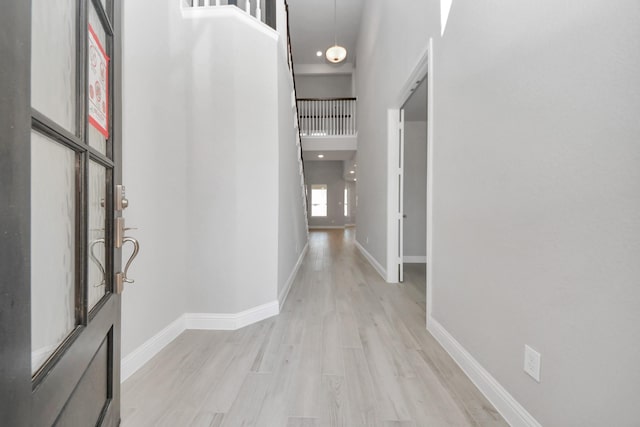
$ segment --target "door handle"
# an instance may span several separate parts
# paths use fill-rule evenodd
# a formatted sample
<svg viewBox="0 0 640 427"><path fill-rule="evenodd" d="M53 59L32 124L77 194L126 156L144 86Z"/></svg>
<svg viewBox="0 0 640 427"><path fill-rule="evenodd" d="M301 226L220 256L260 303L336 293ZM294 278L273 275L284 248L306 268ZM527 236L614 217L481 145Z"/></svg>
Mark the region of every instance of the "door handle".
<svg viewBox="0 0 640 427"><path fill-rule="evenodd" d="M122 239L122 245L124 246L125 243L129 242L133 244L133 251L125 265L124 271L116 273L116 290L118 294L122 293L125 283L134 283L136 280L128 278L128 271L133 261L137 256L139 252L140 246L138 240L132 237L127 236Z"/></svg>
<svg viewBox="0 0 640 427"><path fill-rule="evenodd" d="M99 243L105 244L105 238L100 238L91 242L90 246L89 255L91 259L97 266L100 271L102 279L100 283L93 285L93 287L100 287L106 285L106 272L104 267L98 258L94 255L94 246Z"/></svg>

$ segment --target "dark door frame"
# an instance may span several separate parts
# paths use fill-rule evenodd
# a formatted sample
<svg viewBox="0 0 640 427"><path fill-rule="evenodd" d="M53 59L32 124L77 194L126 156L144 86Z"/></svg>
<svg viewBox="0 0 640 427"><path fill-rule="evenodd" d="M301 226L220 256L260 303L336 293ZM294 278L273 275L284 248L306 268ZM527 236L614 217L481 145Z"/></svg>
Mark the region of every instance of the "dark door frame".
<svg viewBox="0 0 640 427"><path fill-rule="evenodd" d="M0 407L3 424L16 426L31 425L30 307L30 168L21 167L30 163L30 142L31 122L30 85L31 1L18 1L3 4L0 16L0 55L4 58L0 63L0 282Z"/></svg>
<svg viewBox="0 0 640 427"><path fill-rule="evenodd" d="M46 402L37 403L39 393L34 394L31 370L31 295L30 291L31 215L30 191L31 187L30 146L32 123L32 112L30 99L31 73L31 0L24 0L3 5L0 17L0 53L5 60L0 61L0 410L2 425L25 426L40 424L35 420L42 419L43 414L33 410ZM110 387L112 399L109 410L104 419L104 425L117 425L120 411L120 295L113 294L106 303L117 316L110 338L113 350L111 363L113 367ZM122 10L121 0L113 0L108 3L113 7L114 27L113 52L118 60L113 66L112 82L114 93L121 94L121 66L122 42L121 38ZM121 96L114 96L111 113L113 138L121 142ZM121 183L121 148L119 143L113 145L114 183ZM113 272L121 270L119 251L113 261ZM95 318L94 328L100 328L102 322Z"/></svg>

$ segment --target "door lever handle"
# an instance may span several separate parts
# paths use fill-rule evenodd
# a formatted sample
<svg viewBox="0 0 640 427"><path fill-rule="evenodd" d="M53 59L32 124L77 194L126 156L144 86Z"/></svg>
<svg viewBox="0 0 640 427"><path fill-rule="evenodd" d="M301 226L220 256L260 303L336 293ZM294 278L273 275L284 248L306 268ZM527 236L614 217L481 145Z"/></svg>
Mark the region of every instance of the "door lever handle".
<svg viewBox="0 0 640 427"><path fill-rule="evenodd" d="M128 278L128 271L133 261L137 256L139 252L140 246L138 240L132 237L127 236L122 239L123 247L126 242L129 242L133 244L133 251L125 265L124 271L116 273L116 279L117 293L122 293L125 283L134 283L136 280Z"/></svg>
<svg viewBox="0 0 640 427"><path fill-rule="evenodd" d="M140 246L138 240L132 237L126 237L123 239L123 243L130 242L134 245L134 249L125 266L123 274L123 279L125 283L133 283L136 281L127 277L128 270L131 265L133 261L138 255Z"/></svg>
<svg viewBox="0 0 640 427"><path fill-rule="evenodd" d="M106 276L105 268L100 261L96 256L94 252L94 246L99 243L105 244L105 238L100 238L91 242L89 249L89 256L94 263L95 263L99 270L102 278L100 283L92 285L95 287L100 287L106 284L105 280Z"/></svg>

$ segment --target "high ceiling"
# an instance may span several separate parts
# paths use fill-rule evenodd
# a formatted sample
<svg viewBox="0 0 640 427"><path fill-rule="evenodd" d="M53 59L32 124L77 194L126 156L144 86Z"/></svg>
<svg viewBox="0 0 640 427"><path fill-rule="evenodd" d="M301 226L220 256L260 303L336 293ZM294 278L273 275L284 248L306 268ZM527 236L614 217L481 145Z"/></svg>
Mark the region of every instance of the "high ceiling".
<svg viewBox="0 0 640 427"><path fill-rule="evenodd" d="M288 0L289 7L292 47L295 64L329 64L324 55L325 50L334 44L334 0ZM355 63L355 50L364 0L336 0L337 8L337 38L338 44L344 46L348 53L345 62L350 63ZM316 57L317 51L323 51L323 57Z"/></svg>

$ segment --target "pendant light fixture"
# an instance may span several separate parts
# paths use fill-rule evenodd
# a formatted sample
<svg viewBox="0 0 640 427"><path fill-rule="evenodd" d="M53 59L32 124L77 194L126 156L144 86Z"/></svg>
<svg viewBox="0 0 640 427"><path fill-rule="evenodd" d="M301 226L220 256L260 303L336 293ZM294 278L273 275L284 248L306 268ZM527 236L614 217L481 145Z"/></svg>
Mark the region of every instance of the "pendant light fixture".
<svg viewBox="0 0 640 427"><path fill-rule="evenodd" d="M336 4L337 0L334 0L334 45L328 48L326 52L326 59L333 63L340 63L345 59L347 54L347 50L343 47L337 44L337 9Z"/></svg>

